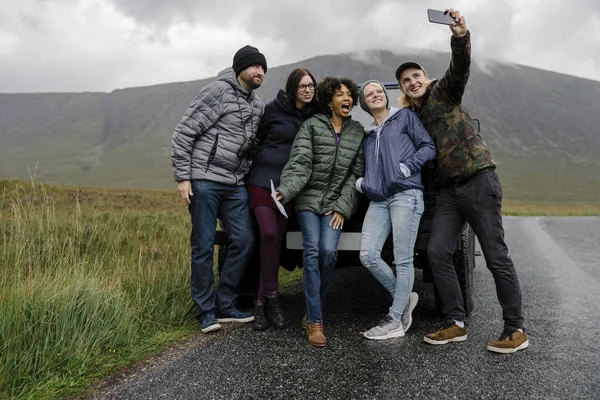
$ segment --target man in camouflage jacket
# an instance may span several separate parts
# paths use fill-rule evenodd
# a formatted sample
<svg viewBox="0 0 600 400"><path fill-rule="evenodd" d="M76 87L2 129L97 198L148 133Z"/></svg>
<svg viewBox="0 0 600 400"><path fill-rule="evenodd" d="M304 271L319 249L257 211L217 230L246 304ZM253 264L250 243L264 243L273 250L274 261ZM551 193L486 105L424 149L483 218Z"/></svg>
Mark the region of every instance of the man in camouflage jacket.
<svg viewBox="0 0 600 400"><path fill-rule="evenodd" d="M436 345L467 340L464 304L453 261L457 237L466 220L478 237L487 265L494 277L498 298L503 311L504 329L499 339L488 343L488 350L501 353L513 353L528 346L528 337L523 331L520 284L504 238L501 211L502 189L495 170L496 166L486 143L480 134L477 125L461 102L470 73L470 33L467 29L464 17L457 10L447 10L456 22L450 26L453 35L451 39L452 57L449 68L440 80L430 80L424 69L416 62L406 62L398 67L396 77L403 95L402 102L417 113L434 141L437 151L437 163L441 171L443 188L435 209L428 251L429 261L447 322L439 330L424 337L425 342Z"/></svg>

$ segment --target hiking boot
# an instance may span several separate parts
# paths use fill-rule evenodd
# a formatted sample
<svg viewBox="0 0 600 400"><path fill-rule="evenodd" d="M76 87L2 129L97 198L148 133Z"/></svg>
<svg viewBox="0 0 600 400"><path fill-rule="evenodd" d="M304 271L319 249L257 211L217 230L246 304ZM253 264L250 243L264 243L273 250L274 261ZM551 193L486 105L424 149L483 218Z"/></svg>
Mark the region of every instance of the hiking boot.
<svg viewBox="0 0 600 400"><path fill-rule="evenodd" d="M402 327L405 333L406 333L411 326L413 321L412 317L412 313L416 306L418 302L419 297L416 292L411 292L409 296L409 300L404 310L402 317Z"/></svg>
<svg viewBox="0 0 600 400"><path fill-rule="evenodd" d="M215 316L215 312L209 312L199 317L199 327L203 333L209 333L209 332L221 329L221 325L218 322Z"/></svg>
<svg viewBox="0 0 600 400"><path fill-rule="evenodd" d="M467 340L468 329L459 327L454 321L448 321L442 325L442 327L435 332L427 335L424 337L424 341L430 344L437 345L441 345L446 344L450 342L459 342Z"/></svg>
<svg viewBox="0 0 600 400"><path fill-rule="evenodd" d="M269 297L267 299L266 306L267 316L271 324L279 329L283 328L285 324L285 320L283 314L282 305L279 296Z"/></svg>
<svg viewBox="0 0 600 400"><path fill-rule="evenodd" d="M488 343L487 349L493 352L507 354L516 352L527 348L529 344L528 337L525 333L514 329L505 328L499 338Z"/></svg>
<svg viewBox="0 0 600 400"><path fill-rule="evenodd" d="M308 323L306 330L309 343L314 346L319 347L326 347L326 338L323 331L323 323Z"/></svg>
<svg viewBox="0 0 600 400"><path fill-rule="evenodd" d="M305 314L302 319L302 328L305 329L307 328L307 315Z"/></svg>
<svg viewBox="0 0 600 400"><path fill-rule="evenodd" d="M266 314L265 303L255 303L254 316L254 320L253 329L260 331L268 329L271 325Z"/></svg>
<svg viewBox="0 0 600 400"><path fill-rule="evenodd" d="M377 326L370 329L363 334L365 338L370 339L377 340L381 340L399 337L403 337L405 333L402 326L402 319L397 320L393 319L388 313L383 319Z"/></svg>
<svg viewBox="0 0 600 400"><path fill-rule="evenodd" d="M254 320L254 316L252 312L241 311L237 307L233 307L233 308L227 311L217 314L217 322L240 322L244 323L246 322L250 322Z"/></svg>

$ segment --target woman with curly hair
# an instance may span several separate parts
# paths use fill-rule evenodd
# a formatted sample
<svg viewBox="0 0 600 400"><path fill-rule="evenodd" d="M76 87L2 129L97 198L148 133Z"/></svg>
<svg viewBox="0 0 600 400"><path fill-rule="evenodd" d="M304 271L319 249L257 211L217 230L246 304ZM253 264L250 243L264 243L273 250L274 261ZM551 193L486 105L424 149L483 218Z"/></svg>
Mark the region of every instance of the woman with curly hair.
<svg viewBox="0 0 600 400"><path fill-rule="evenodd" d="M309 118L301 127L293 143L290 158L283 170L280 185L277 189L277 199L286 203L294 199L297 216L302 231L303 249L304 285L307 313L303 321L310 344L321 347L326 346L326 338L323 331L322 306L325 295L332 279L337 257L337 247L344 221L354 213L358 207L359 197L355 187L356 180L363 175L364 161L362 144L365 128L358 122L351 119L350 111L358 102L358 88L352 79L327 77L317 86L317 97L321 113Z"/></svg>
<svg viewBox="0 0 600 400"><path fill-rule="evenodd" d="M302 124L317 111L315 91L316 81L310 71L304 68L296 68L290 73L284 90L280 90L275 99L266 105L258 130L259 149L246 180L250 206L259 227L259 241L260 278L254 314L254 330L265 330L272 326L283 329L285 320L278 294L278 274L280 263L280 249L287 225L287 220L277 207L271 196L271 180L275 186L279 185L281 172L289 158L293 141ZM284 206L288 215L292 210L292 203L288 203Z"/></svg>

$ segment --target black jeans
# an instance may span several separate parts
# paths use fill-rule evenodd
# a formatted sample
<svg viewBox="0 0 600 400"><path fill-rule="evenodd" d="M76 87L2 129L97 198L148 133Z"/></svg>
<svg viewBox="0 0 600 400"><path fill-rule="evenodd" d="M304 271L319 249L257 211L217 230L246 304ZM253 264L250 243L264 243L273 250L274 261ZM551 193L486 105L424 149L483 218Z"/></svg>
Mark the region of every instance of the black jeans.
<svg viewBox="0 0 600 400"><path fill-rule="evenodd" d="M496 287L497 296L502 309L505 327L515 329L523 329L520 285L513 263L508 254L508 249L505 242L501 211L502 189L495 169L485 170L462 183L444 188L441 193L435 209L428 251L428 255L434 279L442 304L442 311L446 318L459 321L465 321L464 304L458 280L453 263L453 254L455 250L458 236L465 222L468 222L478 238L488 269L492 272Z"/></svg>

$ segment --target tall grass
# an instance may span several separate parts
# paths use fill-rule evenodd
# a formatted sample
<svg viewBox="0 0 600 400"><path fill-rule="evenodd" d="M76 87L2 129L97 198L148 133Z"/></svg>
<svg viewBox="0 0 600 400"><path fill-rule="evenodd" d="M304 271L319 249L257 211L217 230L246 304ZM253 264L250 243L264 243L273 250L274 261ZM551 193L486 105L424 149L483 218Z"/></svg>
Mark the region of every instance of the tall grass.
<svg viewBox="0 0 600 400"><path fill-rule="evenodd" d="M185 333L185 325L189 328L193 320L189 289L189 224L184 214L142 207L144 200L136 199L138 205L133 209L123 208L121 212L108 211L96 205L84 209L78 193L73 191L49 195L42 185L25 186L17 183L4 183L0 203L0 397L36 398L57 396L78 388L92 377L102 375L150 350L156 343ZM55 202L58 198L69 206L56 207ZM120 203L117 195L111 202ZM121 197L122 203L132 200Z"/></svg>

